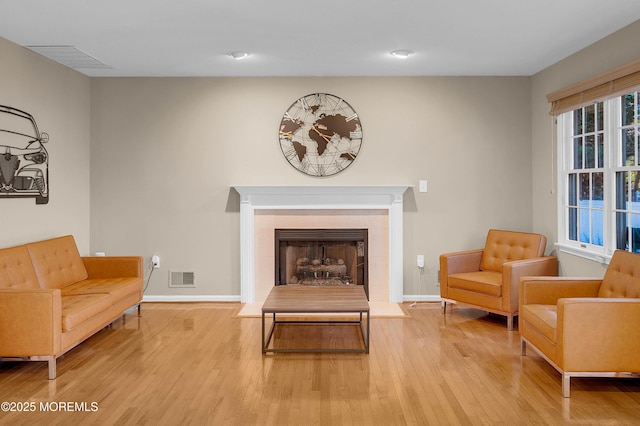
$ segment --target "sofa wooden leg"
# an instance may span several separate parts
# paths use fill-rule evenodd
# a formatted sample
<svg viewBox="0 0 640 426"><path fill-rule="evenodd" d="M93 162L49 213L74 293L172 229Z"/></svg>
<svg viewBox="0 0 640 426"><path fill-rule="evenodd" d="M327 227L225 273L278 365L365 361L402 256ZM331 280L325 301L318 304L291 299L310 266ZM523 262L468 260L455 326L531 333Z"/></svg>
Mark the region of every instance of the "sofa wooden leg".
<svg viewBox="0 0 640 426"><path fill-rule="evenodd" d="M570 397L570 382L571 376L567 373L562 373L562 393L563 397L568 398Z"/></svg>
<svg viewBox="0 0 640 426"><path fill-rule="evenodd" d="M507 325L508 331L513 331L513 321L514 317L512 316L507 316Z"/></svg>
<svg viewBox="0 0 640 426"><path fill-rule="evenodd" d="M139 316L141 316L141 303L138 303L137 307L138 315Z"/></svg>
<svg viewBox="0 0 640 426"><path fill-rule="evenodd" d="M441 301L441 305L442 313L445 314L446 312L446 301L442 300L444 301Z"/></svg>
<svg viewBox="0 0 640 426"><path fill-rule="evenodd" d="M521 354L522 356L526 356L526 341L522 339L521 340Z"/></svg>
<svg viewBox="0 0 640 426"><path fill-rule="evenodd" d="M52 356L48 357L47 358L48 364L48 368L49 380L53 380L56 379L57 375L57 371L56 358Z"/></svg>

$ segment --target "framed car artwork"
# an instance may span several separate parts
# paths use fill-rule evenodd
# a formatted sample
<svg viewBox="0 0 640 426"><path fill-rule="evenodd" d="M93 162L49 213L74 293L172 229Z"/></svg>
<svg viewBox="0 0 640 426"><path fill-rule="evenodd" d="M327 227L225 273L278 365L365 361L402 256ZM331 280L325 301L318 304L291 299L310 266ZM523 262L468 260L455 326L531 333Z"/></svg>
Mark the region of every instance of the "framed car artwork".
<svg viewBox="0 0 640 426"><path fill-rule="evenodd" d="M49 180L48 171L49 155L45 147L49 137L47 133L40 132L34 118L30 113L8 106L0 105L0 198L21 198L28 197L35 198L36 204L47 204L49 200Z"/></svg>

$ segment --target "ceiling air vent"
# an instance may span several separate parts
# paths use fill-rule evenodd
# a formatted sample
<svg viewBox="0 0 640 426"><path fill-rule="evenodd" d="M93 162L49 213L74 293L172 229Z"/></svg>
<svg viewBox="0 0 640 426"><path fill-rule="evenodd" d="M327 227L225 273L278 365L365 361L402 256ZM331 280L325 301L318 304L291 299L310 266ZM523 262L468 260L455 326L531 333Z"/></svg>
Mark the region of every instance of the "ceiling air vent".
<svg viewBox="0 0 640 426"><path fill-rule="evenodd" d="M191 271L170 271L169 283L169 287L182 288L195 288L195 272Z"/></svg>
<svg viewBox="0 0 640 426"><path fill-rule="evenodd" d="M111 67L89 55L72 46L62 45L47 45L43 46L26 46L30 49L50 59L73 69L111 69Z"/></svg>

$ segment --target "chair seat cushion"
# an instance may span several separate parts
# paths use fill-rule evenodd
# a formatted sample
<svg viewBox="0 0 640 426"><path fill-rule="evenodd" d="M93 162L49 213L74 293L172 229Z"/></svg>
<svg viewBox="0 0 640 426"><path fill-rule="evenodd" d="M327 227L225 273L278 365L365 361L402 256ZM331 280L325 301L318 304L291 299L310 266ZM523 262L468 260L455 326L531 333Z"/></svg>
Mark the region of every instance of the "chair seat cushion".
<svg viewBox="0 0 640 426"><path fill-rule="evenodd" d="M557 343L557 305L550 305L530 304L521 306L520 317L520 321L529 323L531 327L537 330L547 339L553 344Z"/></svg>
<svg viewBox="0 0 640 426"><path fill-rule="evenodd" d="M497 297L502 296L502 274L498 272L488 271L477 271L450 275L448 278L448 287L453 288L481 293Z"/></svg>

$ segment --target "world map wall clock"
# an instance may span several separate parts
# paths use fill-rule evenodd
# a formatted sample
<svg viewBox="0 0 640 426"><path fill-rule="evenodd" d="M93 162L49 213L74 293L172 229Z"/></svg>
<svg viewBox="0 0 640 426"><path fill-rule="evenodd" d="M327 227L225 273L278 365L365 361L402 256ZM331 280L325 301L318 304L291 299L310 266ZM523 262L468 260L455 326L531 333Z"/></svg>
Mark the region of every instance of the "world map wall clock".
<svg viewBox="0 0 640 426"><path fill-rule="evenodd" d="M316 93L304 96L295 101L285 112L280 124L279 137L280 147L287 161L296 169L308 175L315 176L330 176L338 173L350 166L355 160L361 149L363 137L362 126L358 115L352 107L342 98L327 93Z"/></svg>

